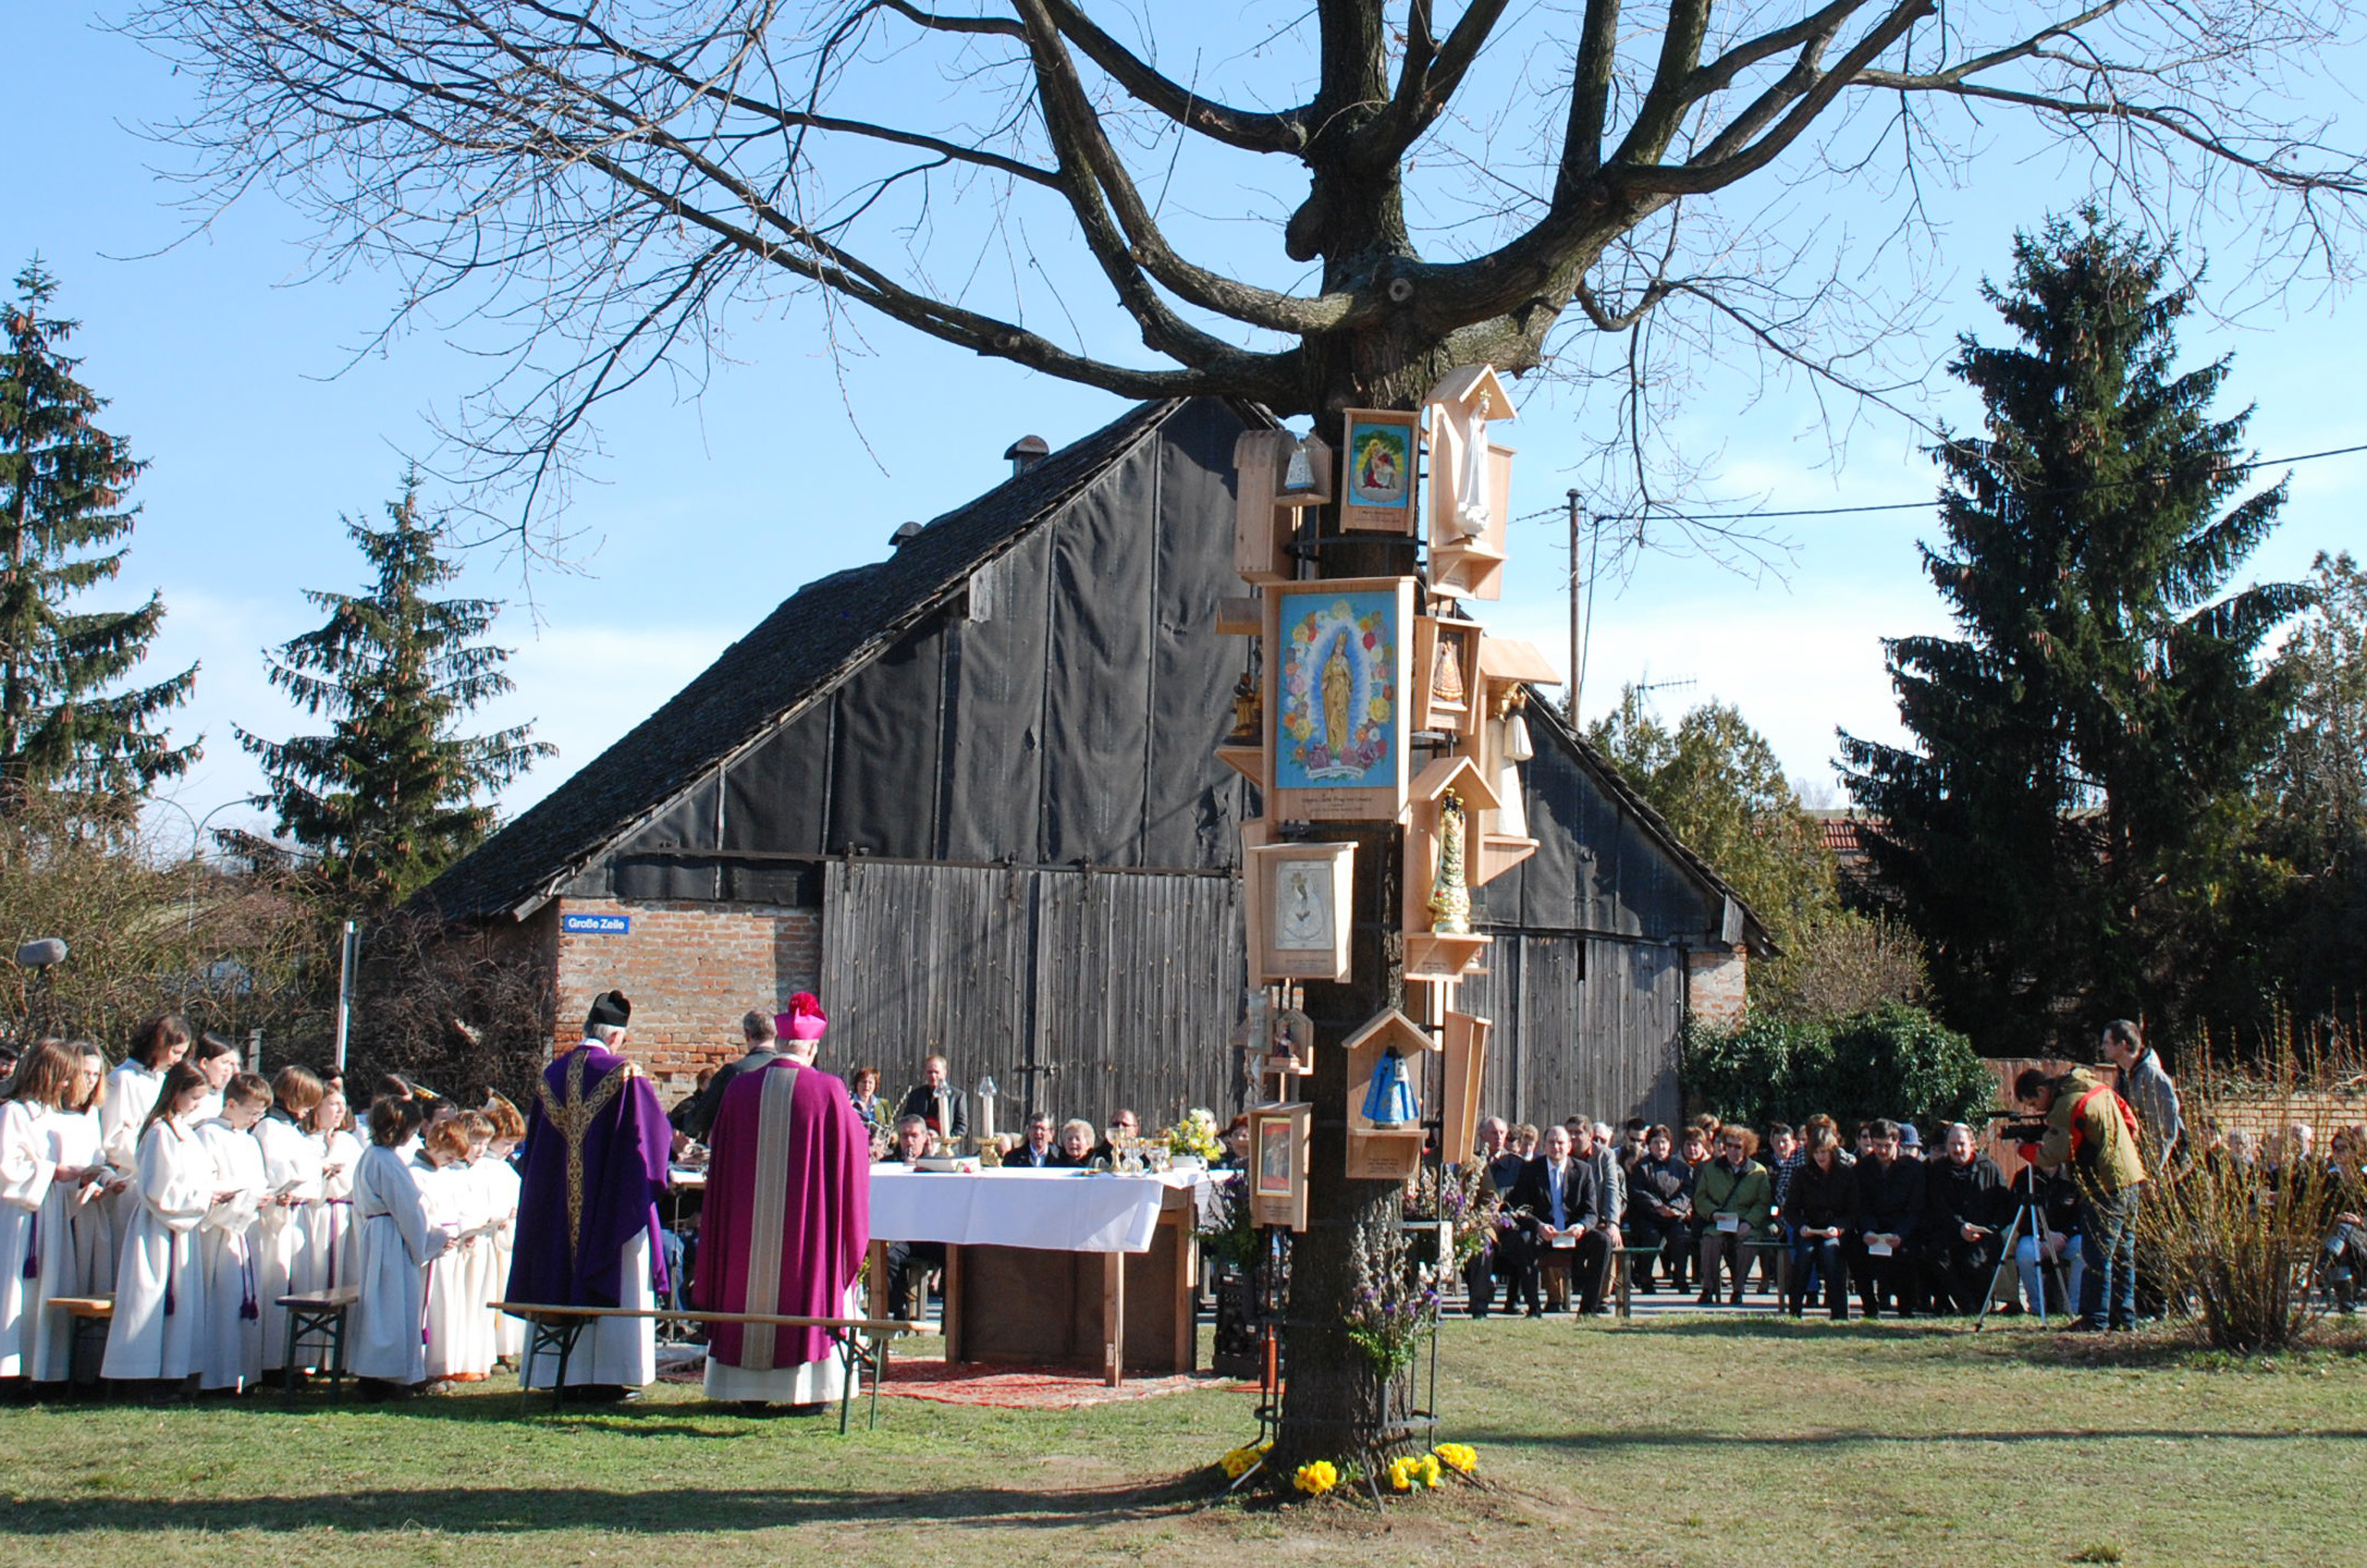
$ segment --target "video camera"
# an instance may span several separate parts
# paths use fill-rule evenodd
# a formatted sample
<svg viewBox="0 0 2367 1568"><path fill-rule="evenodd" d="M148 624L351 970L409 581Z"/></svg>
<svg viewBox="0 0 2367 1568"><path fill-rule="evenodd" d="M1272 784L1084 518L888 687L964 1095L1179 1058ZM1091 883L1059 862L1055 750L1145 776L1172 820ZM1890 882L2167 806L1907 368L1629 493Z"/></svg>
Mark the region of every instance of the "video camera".
<svg viewBox="0 0 2367 1568"><path fill-rule="evenodd" d="M1993 1109L1981 1113L1984 1119L1998 1125L1992 1130L2002 1142L2012 1145L2040 1143L2053 1131L2047 1121L2040 1117L2030 1117L2021 1110Z"/></svg>

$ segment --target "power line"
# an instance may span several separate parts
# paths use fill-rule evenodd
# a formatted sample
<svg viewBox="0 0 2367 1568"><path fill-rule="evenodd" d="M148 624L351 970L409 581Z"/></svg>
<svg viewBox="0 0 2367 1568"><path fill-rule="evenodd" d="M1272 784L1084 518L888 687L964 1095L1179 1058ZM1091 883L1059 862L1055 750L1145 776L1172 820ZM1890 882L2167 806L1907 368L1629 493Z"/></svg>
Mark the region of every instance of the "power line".
<svg viewBox="0 0 2367 1568"><path fill-rule="evenodd" d="M1932 497L1918 500L1853 506L1735 512L1689 512L1654 511L1643 513L1591 514L1596 523L1644 520L1711 523L1821 517L1834 517L1931 509L1937 504ZM2367 443L2228 466L2231 472L2246 472L2367 452ZM2091 490L2123 487L2146 482L2141 478L2131 478L2052 490L2050 495L2072 495ZM1515 524L1563 514L1566 508L1557 505L1513 520Z"/></svg>

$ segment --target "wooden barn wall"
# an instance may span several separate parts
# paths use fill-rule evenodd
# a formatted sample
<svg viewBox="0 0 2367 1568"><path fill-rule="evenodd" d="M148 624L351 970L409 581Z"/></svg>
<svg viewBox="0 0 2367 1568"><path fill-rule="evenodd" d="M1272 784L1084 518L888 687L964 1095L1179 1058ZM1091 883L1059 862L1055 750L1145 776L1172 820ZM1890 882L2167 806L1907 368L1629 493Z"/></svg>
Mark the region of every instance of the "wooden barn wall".
<svg viewBox="0 0 2367 1568"><path fill-rule="evenodd" d="M892 1091L918 1081L924 1057L946 1054L954 1081L966 1089L989 1073L999 1084L998 1131L1016 1130L1031 1105L1104 1124L1121 1104L1136 1109L1147 1124L1166 1124L1186 1106L1230 1107L1235 1069L1229 1041L1241 992L1242 922L1235 882L1220 876L865 864L860 860L825 869L822 986L834 1013L832 1066L877 1065Z"/></svg>
<svg viewBox="0 0 2367 1568"><path fill-rule="evenodd" d="M1678 1113L1677 1059L1685 1000L1684 953L1674 947L1599 937L1497 930L1485 974L1466 979L1459 989L1457 1008L1495 1021L1481 1113L1539 1123L1578 1113L1614 1123L1633 1114L1668 1121Z"/></svg>

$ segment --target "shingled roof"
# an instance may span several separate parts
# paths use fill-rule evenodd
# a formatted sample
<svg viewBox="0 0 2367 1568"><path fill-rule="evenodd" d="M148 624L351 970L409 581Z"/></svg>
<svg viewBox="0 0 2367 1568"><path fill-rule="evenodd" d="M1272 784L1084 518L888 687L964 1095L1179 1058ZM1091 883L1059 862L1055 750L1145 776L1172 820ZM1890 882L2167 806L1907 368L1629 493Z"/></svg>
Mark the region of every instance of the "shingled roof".
<svg viewBox="0 0 2367 1568"><path fill-rule="evenodd" d="M972 575L1086 487L1184 405L1181 398L1141 404L1092 435L1061 448L968 504L936 518L879 562L839 572L806 584L656 712L431 884L419 900L451 919L488 916L538 901L719 765L813 702L966 586ZM1258 424L1271 424L1271 416L1241 403L1235 410Z"/></svg>

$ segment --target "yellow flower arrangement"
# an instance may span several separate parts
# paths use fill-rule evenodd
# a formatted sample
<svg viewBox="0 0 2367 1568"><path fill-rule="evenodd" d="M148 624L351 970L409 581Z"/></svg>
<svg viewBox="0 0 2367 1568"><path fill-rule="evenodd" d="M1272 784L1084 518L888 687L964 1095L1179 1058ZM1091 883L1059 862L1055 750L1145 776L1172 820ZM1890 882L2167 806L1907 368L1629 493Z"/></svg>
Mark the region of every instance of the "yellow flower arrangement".
<svg viewBox="0 0 2367 1568"><path fill-rule="evenodd" d="M1477 1467L1476 1449L1466 1444L1448 1442L1438 1445L1433 1451L1436 1460L1466 1477L1476 1475Z"/></svg>
<svg viewBox="0 0 2367 1568"><path fill-rule="evenodd" d="M1219 1462L1228 1479L1237 1479L1257 1464L1271 1446L1270 1442L1261 1444L1245 1445L1227 1452Z"/></svg>
<svg viewBox="0 0 2367 1568"><path fill-rule="evenodd" d="M1294 1486L1310 1497L1319 1497L1337 1487L1339 1476L1336 1466L1328 1460L1318 1460L1300 1466L1294 1476Z"/></svg>
<svg viewBox="0 0 2367 1568"><path fill-rule="evenodd" d="M1410 1491L1417 1486L1435 1489L1441 1483L1441 1473L1438 1458L1427 1454L1419 1456L1405 1456L1391 1461L1387 1474L1392 1489L1400 1492Z"/></svg>

